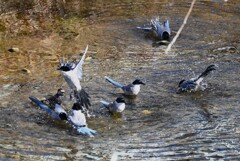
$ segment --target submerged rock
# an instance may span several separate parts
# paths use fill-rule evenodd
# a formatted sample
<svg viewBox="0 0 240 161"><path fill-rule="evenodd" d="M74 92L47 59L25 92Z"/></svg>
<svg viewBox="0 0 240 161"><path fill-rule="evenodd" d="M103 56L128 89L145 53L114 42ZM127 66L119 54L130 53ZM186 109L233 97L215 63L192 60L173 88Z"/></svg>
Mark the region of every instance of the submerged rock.
<svg viewBox="0 0 240 161"><path fill-rule="evenodd" d="M21 71L26 73L28 74L32 73L31 72L29 69L25 68L24 67Z"/></svg>
<svg viewBox="0 0 240 161"><path fill-rule="evenodd" d="M7 50L10 52L19 52L20 51L19 48L11 48Z"/></svg>

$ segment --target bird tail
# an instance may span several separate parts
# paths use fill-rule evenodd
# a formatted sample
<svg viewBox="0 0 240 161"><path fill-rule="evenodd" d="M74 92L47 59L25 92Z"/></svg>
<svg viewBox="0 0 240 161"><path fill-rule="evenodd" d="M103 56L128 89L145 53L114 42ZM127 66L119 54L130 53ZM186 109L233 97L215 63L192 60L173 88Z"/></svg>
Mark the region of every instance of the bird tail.
<svg viewBox="0 0 240 161"><path fill-rule="evenodd" d="M86 91L82 89L79 91L74 91L75 97L80 104L81 106L85 106L88 110L90 106L91 106L90 99L91 98L87 92L86 94Z"/></svg>
<svg viewBox="0 0 240 161"><path fill-rule="evenodd" d="M115 86L119 88L122 88L124 86L119 83L113 80L106 76L105 75L105 79L109 82Z"/></svg>
<svg viewBox="0 0 240 161"><path fill-rule="evenodd" d="M106 107L109 105L109 102L108 102L101 100L100 102Z"/></svg>
<svg viewBox="0 0 240 161"><path fill-rule="evenodd" d="M52 113L52 110L46 105L36 98L32 97L30 97L28 98L40 107L40 108L44 110L50 114Z"/></svg>
<svg viewBox="0 0 240 161"><path fill-rule="evenodd" d="M91 129L87 127L79 127L81 128L77 128L77 132L80 134L87 135L90 137L94 137L94 133L95 134L98 132L95 130Z"/></svg>
<svg viewBox="0 0 240 161"><path fill-rule="evenodd" d="M200 83L205 77L211 73L211 71L216 70L214 67L217 67L215 65L212 65L208 66L204 72L196 79L195 78L195 82Z"/></svg>

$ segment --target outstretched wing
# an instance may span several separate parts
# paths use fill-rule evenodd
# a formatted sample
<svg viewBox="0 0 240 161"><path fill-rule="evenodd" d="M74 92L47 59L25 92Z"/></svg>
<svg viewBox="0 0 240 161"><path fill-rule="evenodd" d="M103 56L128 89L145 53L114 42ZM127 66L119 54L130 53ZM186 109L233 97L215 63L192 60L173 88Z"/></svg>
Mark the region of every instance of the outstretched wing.
<svg viewBox="0 0 240 161"><path fill-rule="evenodd" d="M74 70L77 74L79 79L81 80L82 78L82 72L83 74L82 67L83 63L84 65L84 59L85 61L86 54L88 50L88 44L83 55L81 59L78 63L74 69Z"/></svg>

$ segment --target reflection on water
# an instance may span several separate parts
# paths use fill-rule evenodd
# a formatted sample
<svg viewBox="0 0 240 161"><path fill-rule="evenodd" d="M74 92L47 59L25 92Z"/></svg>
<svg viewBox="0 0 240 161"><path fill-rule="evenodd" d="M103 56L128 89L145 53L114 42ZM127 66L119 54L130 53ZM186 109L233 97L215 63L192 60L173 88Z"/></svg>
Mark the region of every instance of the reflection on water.
<svg viewBox="0 0 240 161"><path fill-rule="evenodd" d="M145 37L144 33L137 30L137 26L147 25L150 19L158 16L163 19L169 19L172 30L176 32L180 26L191 2L181 1L164 1L160 2L144 1L100 1L94 2L90 1L82 3L74 0L60 6L60 14L65 14L64 19L52 16L48 19L42 15L44 20L32 17L32 22L29 17L16 26L18 19L9 13L12 21L7 21L9 17L3 16L0 22L0 30L3 22L11 25L10 30L1 33L0 54L1 87L0 94L1 119L0 124L1 153L0 158L9 158L15 160L64 160L77 160L81 159L90 160L108 160L113 157L123 160L182 160L197 159L201 160L214 159L220 159L239 160L239 149L240 129L239 100L240 96L239 77L240 58L239 53L239 2L233 1L226 2L220 1L200 1L196 3L188 22L169 55L163 54L166 46L152 47L152 40ZM89 43L89 50L84 68L84 76L82 84L91 96L93 111L97 111L96 118L88 119L89 127L97 130L98 134L94 139L78 135L66 124L52 120L28 100L29 96L43 97L55 92L60 86L68 91L68 87L57 69L59 58L64 57L72 59L79 59L84 48ZM101 111L100 100L113 100L121 95L121 90L115 88L104 80L104 76L109 76L125 85L137 78L142 79L146 84L136 99L127 98L127 104L126 109L121 117L113 117ZM175 93L178 82L184 78L190 78L201 73L210 64L217 64L219 69L207 78L208 89L203 92L179 95ZM67 95L64 103L68 111L72 107ZM6 50L13 47L19 48L19 52L10 53Z"/></svg>

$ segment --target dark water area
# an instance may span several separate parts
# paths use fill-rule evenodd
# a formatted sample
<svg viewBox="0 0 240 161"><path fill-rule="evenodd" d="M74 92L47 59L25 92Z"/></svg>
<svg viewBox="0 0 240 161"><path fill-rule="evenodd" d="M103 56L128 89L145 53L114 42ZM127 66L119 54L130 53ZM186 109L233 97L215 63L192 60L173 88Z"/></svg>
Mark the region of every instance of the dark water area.
<svg viewBox="0 0 240 161"><path fill-rule="evenodd" d="M187 23L173 47L168 54L164 53L167 46L153 46L153 41L143 32L135 27L148 25L151 19L158 17L163 21L168 19L174 36L178 30L191 4L191 1L174 0L154 1L87 1L42 1L36 4L27 1L19 7L11 1L2 0L0 6L1 13L0 20L0 111L0 159L5 160L109 160L163 160L240 160L240 108L239 104L240 96L240 50L240 2L231 0L226 2L214 0L208 1L204 0L196 2ZM68 95L69 89L62 76L57 70L59 58L79 59L88 43L89 49L83 69L83 79L80 83L90 95L92 103L92 112L96 113L96 118L87 118L88 126L99 132L94 138L78 135L71 127L64 123L52 120L48 115L31 103L28 97L33 96L42 98L49 94L53 94L60 87L68 91L63 105L70 111L71 105ZM121 117L110 117L101 107L100 100L111 101L122 95L121 90L117 89L104 80L104 76L108 76L123 84L131 83L136 78L142 79L147 85L142 86L140 94L134 99L127 99L126 109ZM176 94L177 87L180 80L187 79L197 76L210 64L217 64L217 69L205 81L209 85L205 91L183 94ZM8 52L9 48L19 48L18 52Z"/></svg>

